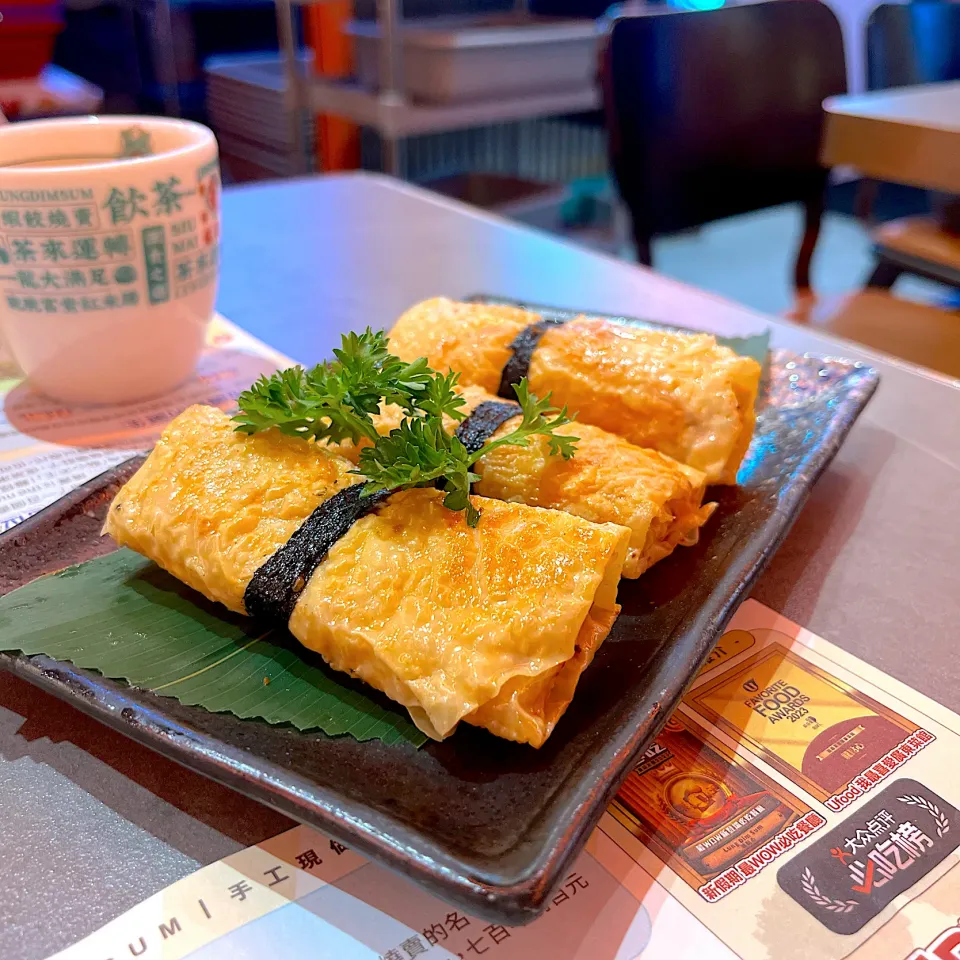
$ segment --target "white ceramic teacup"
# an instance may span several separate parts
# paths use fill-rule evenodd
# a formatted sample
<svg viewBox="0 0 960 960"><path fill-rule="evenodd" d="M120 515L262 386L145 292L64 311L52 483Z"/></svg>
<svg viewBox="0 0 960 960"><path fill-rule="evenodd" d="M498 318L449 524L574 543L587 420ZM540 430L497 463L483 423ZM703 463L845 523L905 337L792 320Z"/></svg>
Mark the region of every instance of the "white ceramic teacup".
<svg viewBox="0 0 960 960"><path fill-rule="evenodd" d="M60 400L84 404L124 402L160 395L185 380L194 369L214 307L218 270L220 181L216 140L211 130L192 122L148 117L85 117L24 122L0 126L0 321L9 346L33 387Z"/></svg>

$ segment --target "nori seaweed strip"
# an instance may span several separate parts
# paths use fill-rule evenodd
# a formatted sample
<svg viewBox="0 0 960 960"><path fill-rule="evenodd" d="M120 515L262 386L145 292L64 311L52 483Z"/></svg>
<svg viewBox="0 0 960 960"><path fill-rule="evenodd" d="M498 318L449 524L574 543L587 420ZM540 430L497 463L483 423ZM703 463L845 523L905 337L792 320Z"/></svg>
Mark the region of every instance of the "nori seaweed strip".
<svg viewBox="0 0 960 960"><path fill-rule="evenodd" d="M505 399L513 399L516 395L512 387L528 375L532 355L544 333L552 326L563 325L567 319L557 318L542 318L519 333L510 345L511 357L504 366L497 395Z"/></svg>
<svg viewBox="0 0 960 960"><path fill-rule="evenodd" d="M521 408L517 402L484 401L476 407L470 415L460 423L455 432L455 436L462 442L470 454L476 453L505 422L521 413Z"/></svg>
<svg viewBox="0 0 960 960"><path fill-rule="evenodd" d="M365 483L357 483L341 490L317 507L285 544L256 570L244 593L244 606L250 616L270 622L286 625L307 582L334 544L349 531L353 524L383 503L394 491L380 491L365 497L360 495Z"/></svg>

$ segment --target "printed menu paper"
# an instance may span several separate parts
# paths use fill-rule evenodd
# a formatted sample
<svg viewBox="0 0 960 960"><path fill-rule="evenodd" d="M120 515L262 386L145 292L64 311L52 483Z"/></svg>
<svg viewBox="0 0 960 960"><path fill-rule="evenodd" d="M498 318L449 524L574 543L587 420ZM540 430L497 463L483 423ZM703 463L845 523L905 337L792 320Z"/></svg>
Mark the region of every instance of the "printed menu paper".
<svg viewBox="0 0 960 960"><path fill-rule="evenodd" d="M4 403L0 413L0 532L14 526L71 490L121 462L152 447L165 425L189 405L200 402L231 409L238 394L260 375L290 364L289 360L217 315L209 327L206 349L193 376L182 387L158 399L114 406L73 408L35 393L23 380L11 361L0 356L0 396Z"/></svg>
<svg viewBox="0 0 960 960"><path fill-rule="evenodd" d="M689 705L795 783L833 810L839 810L886 775L885 763L896 749L900 752L923 748L931 739L923 730L853 687L844 683L789 650L790 637L770 635L763 649L709 683L697 686L687 699ZM875 780L870 774L875 764L881 768Z"/></svg>
<svg viewBox="0 0 960 960"><path fill-rule="evenodd" d="M472 917L374 864L331 836L303 825L202 869L148 899L83 941L57 954L57 960L102 960L144 955L171 960L254 960L299 955L336 960L448 960L554 958L558 960L674 960L685 957L806 960L946 960L960 956L960 782L955 771L960 749L960 717L753 600L742 606L680 706L630 774L575 866L551 895L545 914L525 927L507 927Z"/></svg>

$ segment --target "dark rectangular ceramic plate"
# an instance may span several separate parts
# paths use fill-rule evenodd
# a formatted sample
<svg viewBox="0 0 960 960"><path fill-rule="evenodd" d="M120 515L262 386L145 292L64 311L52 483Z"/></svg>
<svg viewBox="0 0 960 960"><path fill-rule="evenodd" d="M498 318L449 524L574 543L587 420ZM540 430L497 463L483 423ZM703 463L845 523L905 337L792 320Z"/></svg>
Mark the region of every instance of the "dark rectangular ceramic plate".
<svg viewBox="0 0 960 960"><path fill-rule="evenodd" d="M719 505L696 547L679 550L638 580L621 583L622 615L581 681L570 709L541 751L507 742L465 725L452 738L420 749L309 733L196 708L44 657L0 654L1 665L164 755L300 820L322 828L449 901L487 919L520 924L538 915L553 885L563 877L628 770L674 708L735 609L785 535L810 491L876 387L878 375L861 365L774 353L755 438L740 475L740 486L710 490ZM0 538L0 594L52 570L108 552L112 546L98 535L111 496L139 464L132 460L77 490Z"/></svg>

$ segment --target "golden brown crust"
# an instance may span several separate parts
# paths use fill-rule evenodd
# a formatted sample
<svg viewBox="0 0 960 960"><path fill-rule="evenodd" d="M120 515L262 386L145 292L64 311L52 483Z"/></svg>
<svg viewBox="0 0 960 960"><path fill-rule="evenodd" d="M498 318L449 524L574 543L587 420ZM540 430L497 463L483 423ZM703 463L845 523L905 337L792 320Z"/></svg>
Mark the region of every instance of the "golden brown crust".
<svg viewBox="0 0 960 960"><path fill-rule="evenodd" d="M706 474L709 482L732 482L745 448L738 450L745 435L749 443L753 422L752 401L747 410L740 408L746 396L736 390L739 384L759 381L760 366L751 359L738 356L708 335L672 333L624 326L584 317L546 331L529 367L531 388L539 394L550 391L587 421L622 436L638 446L653 448Z"/></svg>
<svg viewBox="0 0 960 960"><path fill-rule="evenodd" d="M581 420L626 438L638 447L655 449L706 474L708 483L733 483L752 434L760 367L752 358L740 357L707 334L679 334L612 323L598 318L581 317L545 331L531 360L529 375L530 388L540 397L551 391L555 402L567 405ZM496 392L513 337L538 316L515 308L456 303L440 298L421 303L402 316L391 333L391 347L406 360L425 355L433 367L458 371L463 381Z"/></svg>
<svg viewBox="0 0 960 960"><path fill-rule="evenodd" d="M117 543L147 556L197 591L237 612L244 613L243 592L256 569L277 550L323 501L358 479L348 473L353 465L313 444L272 431L251 437L236 433L229 417L217 408L196 405L189 408L169 425L142 467L118 493L108 513L104 529Z"/></svg>
<svg viewBox="0 0 960 960"><path fill-rule="evenodd" d="M592 610L585 620L578 635L574 655L550 673L536 678L518 677L504 685L496 697L464 718L465 722L485 728L506 739L520 740L538 748L544 743L571 702L580 678L591 662L597 650L612 628L620 607L610 610Z"/></svg>
<svg viewBox="0 0 960 960"><path fill-rule="evenodd" d="M463 514L441 507L442 493L420 488L395 494L381 512L363 519L333 549L312 578L291 619L291 633L337 668L349 671L410 708L417 723L432 736L445 737L460 720L497 696L504 685L517 678L542 678L574 656L582 624L592 610L614 610L616 585L626 548L627 531L617 526L587 524L565 514L475 498L484 512L478 528L467 528Z"/></svg>
<svg viewBox="0 0 960 960"><path fill-rule="evenodd" d="M579 437L576 456L568 460L550 454L547 438L533 437L527 447L503 446L482 457L474 468L481 478L474 488L479 496L565 511L598 523L610 522L629 527L632 535L622 576L633 579L670 554L677 545L696 543L698 530L712 514L713 505L703 505L705 475L655 451L641 449L622 438L592 425L576 422L557 431ZM478 386L463 387L464 413L469 413L481 403L497 399ZM387 433L400 424L404 411L396 406L386 408L376 419L378 432ZM331 448L355 462L367 440L357 445L345 443ZM496 439L512 430L516 423L509 421L492 434ZM456 428L456 422L448 418L444 425L449 432Z"/></svg>
<svg viewBox="0 0 960 960"><path fill-rule="evenodd" d="M397 493L340 538L309 580L289 621L291 633L335 667L362 678L408 708L416 722L433 737L447 736L460 720L494 698L515 678L543 679L546 708L555 713L553 683L569 683L563 665L574 656L584 622L616 610L616 591L630 531L611 524L593 524L567 514L475 497L483 516L478 528L468 528L464 515L444 508L439 491L422 488ZM146 555L208 597L242 613L245 588L259 565L281 546L318 505L342 487L357 482L349 462L311 443L270 433L249 437L235 433L230 418L215 408L192 407L172 423L145 464L117 496L104 528L118 541ZM528 738L518 726L513 739Z"/></svg>
<svg viewBox="0 0 960 960"><path fill-rule="evenodd" d="M494 395L499 387L502 371L510 356L509 346L518 333L537 320L537 315L513 307L463 303L445 298L436 298L414 305L399 318L390 333L391 351L402 359L410 361L427 355L432 367L444 371L450 369L463 373L464 382L480 386Z"/></svg>

